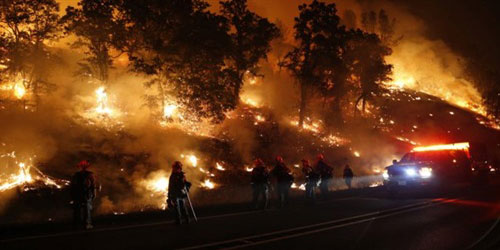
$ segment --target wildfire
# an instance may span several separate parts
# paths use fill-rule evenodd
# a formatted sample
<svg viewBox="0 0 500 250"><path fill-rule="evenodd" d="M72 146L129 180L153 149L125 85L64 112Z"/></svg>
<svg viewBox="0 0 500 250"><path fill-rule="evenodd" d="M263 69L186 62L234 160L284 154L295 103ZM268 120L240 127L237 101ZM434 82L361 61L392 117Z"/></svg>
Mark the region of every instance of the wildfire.
<svg viewBox="0 0 500 250"><path fill-rule="evenodd" d="M220 171L225 171L226 170L221 164L217 162L216 165L216 169Z"/></svg>
<svg viewBox="0 0 500 250"><path fill-rule="evenodd" d="M140 181L139 185L147 191L148 195L152 201L154 205L165 210L166 206L166 200L168 192L168 187L169 183L168 174L162 170L149 173L148 177Z"/></svg>
<svg viewBox="0 0 500 250"><path fill-rule="evenodd" d="M321 120L317 122L312 121L309 117L307 117L302 126L302 129L308 131L315 133L320 133L321 131L322 122ZM299 122L298 119L292 119L290 122L291 125L295 126L299 126Z"/></svg>
<svg viewBox="0 0 500 250"><path fill-rule="evenodd" d="M25 96L27 92L25 85L25 79L19 76L13 79L12 82L0 86L0 90L8 91L12 93L17 99L23 99Z"/></svg>
<svg viewBox="0 0 500 250"><path fill-rule="evenodd" d="M257 101L255 99L249 98L241 98L242 102L250 106L257 108L261 107L261 104Z"/></svg>
<svg viewBox="0 0 500 250"><path fill-rule="evenodd" d="M28 186L37 183L42 184L46 186L51 186L59 189L63 186L69 184L69 182L64 180L55 180L49 177L44 174L38 169L31 164L32 158L30 158L28 162L22 162L14 161L18 169L16 173L6 176L4 173L0 174L0 192L2 192L13 188L20 187L24 187L24 190L32 189ZM5 154L0 156L1 159L7 157L13 159L17 159L15 152ZM34 174L31 173L34 172Z"/></svg>
<svg viewBox="0 0 500 250"><path fill-rule="evenodd" d="M164 109L163 113L164 117L168 118L172 118L172 115L173 117L175 111L177 110L177 106L172 104L168 105L167 104L164 108Z"/></svg>
<svg viewBox="0 0 500 250"><path fill-rule="evenodd" d="M330 135L326 137L321 138L323 139L321 140L333 146L335 146L339 147L346 144L350 143L350 140L346 138L343 138L338 136L332 135Z"/></svg>
<svg viewBox="0 0 500 250"><path fill-rule="evenodd" d="M168 188L169 180L167 177L159 177L151 182L150 185L150 189L155 192L167 192Z"/></svg>
<svg viewBox="0 0 500 250"><path fill-rule="evenodd" d="M481 124L494 128L500 128L500 126L493 118L489 116L483 103L481 95L478 90L474 87L472 83L460 78L456 78L449 72L435 72L436 69L430 69L428 65L421 68L405 67L405 62L400 58L392 57L389 60L394 66L392 81L385 83L388 88L395 90L410 89L431 95L458 107L468 110L481 117L477 119L485 122ZM425 81L418 81L415 76L425 79ZM449 111L450 115L454 115L454 111ZM416 64L412 60L411 64ZM426 77L427 73L430 76ZM420 101L420 98L415 99Z"/></svg>
<svg viewBox="0 0 500 250"><path fill-rule="evenodd" d="M214 189L215 187L215 183L213 183L210 179L206 179L199 185L203 188L208 189Z"/></svg>
<svg viewBox="0 0 500 250"><path fill-rule="evenodd" d="M14 86L14 94L18 99L22 99L26 93L26 90L23 84L16 83Z"/></svg>
<svg viewBox="0 0 500 250"><path fill-rule="evenodd" d="M411 144L414 145L418 145L418 143L411 140L407 138L399 136L398 136L394 137L394 138L400 141L406 142Z"/></svg>
<svg viewBox="0 0 500 250"><path fill-rule="evenodd" d="M96 106L95 111L99 114L103 115L107 115L109 116L113 114L113 110L109 107L108 102L108 96L106 92L105 87L101 86L95 91L97 103L97 108Z"/></svg>

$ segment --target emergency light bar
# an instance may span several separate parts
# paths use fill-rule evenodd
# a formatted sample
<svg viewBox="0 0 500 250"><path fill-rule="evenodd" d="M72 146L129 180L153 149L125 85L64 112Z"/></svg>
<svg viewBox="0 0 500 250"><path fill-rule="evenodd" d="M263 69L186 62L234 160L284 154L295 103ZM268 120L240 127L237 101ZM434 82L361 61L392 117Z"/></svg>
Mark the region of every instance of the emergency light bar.
<svg viewBox="0 0 500 250"><path fill-rule="evenodd" d="M470 146L468 142L464 142L462 143L446 144L438 145L424 146L416 147L411 151L418 152L430 151L449 150L468 150Z"/></svg>

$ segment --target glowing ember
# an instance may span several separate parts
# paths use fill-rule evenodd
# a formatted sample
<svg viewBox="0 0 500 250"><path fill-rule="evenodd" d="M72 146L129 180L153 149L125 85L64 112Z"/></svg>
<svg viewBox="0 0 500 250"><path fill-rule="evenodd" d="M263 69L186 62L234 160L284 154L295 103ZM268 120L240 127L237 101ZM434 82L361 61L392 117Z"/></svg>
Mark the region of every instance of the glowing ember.
<svg viewBox="0 0 500 250"><path fill-rule="evenodd" d="M196 167L198 163L198 160L196 156L192 155L190 155L189 157L188 155L188 159L193 167Z"/></svg>
<svg viewBox="0 0 500 250"><path fill-rule="evenodd" d="M254 171L253 170L253 168L249 166L245 166L245 171L250 172Z"/></svg>
<svg viewBox="0 0 500 250"><path fill-rule="evenodd" d="M139 185L147 191L146 193L150 200L152 205L154 205L162 209L166 209L166 197L167 199L169 181L168 174L165 170L160 170L151 173L144 179L140 180ZM141 189L141 192L145 191Z"/></svg>
<svg viewBox="0 0 500 250"><path fill-rule="evenodd" d="M203 188L209 189L213 189L215 188L215 184L209 179L205 179L205 181L204 181L199 185Z"/></svg>
<svg viewBox="0 0 500 250"><path fill-rule="evenodd" d="M107 115L112 115L113 112L111 108L109 108L108 101L108 96L106 92L105 87L101 86L95 92L97 100L97 106L95 110L98 114Z"/></svg>
<svg viewBox="0 0 500 250"><path fill-rule="evenodd" d="M384 185L383 184L383 182L376 182L371 184L370 183L369 187L376 187Z"/></svg>
<svg viewBox="0 0 500 250"><path fill-rule="evenodd" d="M241 100L246 104L250 106L258 108L259 107L261 107L261 104L254 99L250 98L242 98Z"/></svg>
<svg viewBox="0 0 500 250"><path fill-rule="evenodd" d="M23 99L27 92L25 85L26 80L19 76L12 80L12 82L5 84L0 85L0 90L8 91L12 93L17 99Z"/></svg>
<svg viewBox="0 0 500 250"><path fill-rule="evenodd" d="M167 192L168 189L169 179L165 177L161 177L157 179L152 181L150 184L150 188L152 191L159 192Z"/></svg>
<svg viewBox="0 0 500 250"><path fill-rule="evenodd" d="M23 84L21 83L16 83L14 86L14 94L18 99L22 99L26 93L26 90Z"/></svg>
<svg viewBox="0 0 500 250"><path fill-rule="evenodd" d="M59 189L64 185L68 185L70 182L63 180L55 180L49 177L44 174L30 163L16 161L16 165L18 169L17 173L6 176L6 174L2 173L0 175L0 192L2 192L13 188L20 187L24 187L23 190L27 190L32 189L31 184L39 183L47 186L51 186ZM8 157L6 158L17 159L15 152L5 154L0 156L1 158ZM30 157L29 162L33 161Z"/></svg>
<svg viewBox="0 0 500 250"><path fill-rule="evenodd" d="M256 115L255 117L256 121L260 122L264 122L265 120L265 118L264 117L260 115Z"/></svg>
<svg viewBox="0 0 500 250"><path fill-rule="evenodd" d="M175 110L176 112L177 106L172 104L171 105L167 105L164 107L164 111L163 113L164 117L168 118L172 118L172 115L173 117Z"/></svg>
<svg viewBox="0 0 500 250"><path fill-rule="evenodd" d="M33 178L31 177L30 170L30 166L26 166L23 162L18 164L19 168L19 171L17 175L11 175L9 179L5 180L6 181L2 180L3 183L0 186L0 191L4 191L10 189L14 187L19 186L33 182Z"/></svg>
<svg viewBox="0 0 500 250"><path fill-rule="evenodd" d="M353 153L355 157L360 157L360 153L358 151L354 151Z"/></svg>
<svg viewBox="0 0 500 250"><path fill-rule="evenodd" d="M226 170L221 164L217 162L216 165L216 169L220 171L225 171Z"/></svg>
<svg viewBox="0 0 500 250"><path fill-rule="evenodd" d="M322 121L314 122L309 118L306 118L306 120L302 125L302 130L311 131L309 132L316 133L320 133L321 131ZM294 126L299 126L299 123L298 118L290 121L290 124Z"/></svg>
<svg viewBox="0 0 500 250"><path fill-rule="evenodd" d="M469 148L469 144L468 142L464 142L462 143L449 144L437 145L425 146L419 147L415 147L413 150L413 151L418 152L429 151L448 150L468 150Z"/></svg>
<svg viewBox="0 0 500 250"><path fill-rule="evenodd" d="M395 139L397 139L397 140L409 143L413 145L418 145L418 143L411 140L407 138L396 136Z"/></svg>
<svg viewBox="0 0 500 250"><path fill-rule="evenodd" d="M349 141L348 139L333 135L328 135L330 136L324 137L322 139L323 141L331 145L332 146L336 146L338 147L350 143L350 139Z"/></svg>

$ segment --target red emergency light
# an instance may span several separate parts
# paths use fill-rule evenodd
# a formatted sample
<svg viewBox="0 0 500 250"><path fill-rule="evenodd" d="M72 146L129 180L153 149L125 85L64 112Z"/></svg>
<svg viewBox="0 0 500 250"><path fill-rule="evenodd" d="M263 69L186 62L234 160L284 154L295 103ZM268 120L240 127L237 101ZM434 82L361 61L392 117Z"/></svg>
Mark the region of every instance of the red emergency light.
<svg viewBox="0 0 500 250"><path fill-rule="evenodd" d="M418 152L432 151L449 150L463 150L468 151L468 150L470 146L468 142L461 142L463 143L444 144L438 145L422 146L416 147L411 151Z"/></svg>

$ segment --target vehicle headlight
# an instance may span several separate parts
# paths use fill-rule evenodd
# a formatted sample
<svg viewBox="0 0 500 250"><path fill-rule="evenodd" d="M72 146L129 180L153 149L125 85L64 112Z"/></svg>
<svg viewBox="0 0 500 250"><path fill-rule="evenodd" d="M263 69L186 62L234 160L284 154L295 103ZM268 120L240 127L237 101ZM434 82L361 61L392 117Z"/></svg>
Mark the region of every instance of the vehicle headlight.
<svg viewBox="0 0 500 250"><path fill-rule="evenodd" d="M419 172L420 177L424 178L428 178L432 176L432 168L426 167L424 167L420 169Z"/></svg>
<svg viewBox="0 0 500 250"><path fill-rule="evenodd" d="M406 174L406 175L411 177L416 175L417 174L415 169L411 168L408 168L405 170Z"/></svg>
<svg viewBox="0 0 500 250"><path fill-rule="evenodd" d="M389 170L385 169L382 174L382 175L385 180L389 179L389 176L388 171Z"/></svg>

